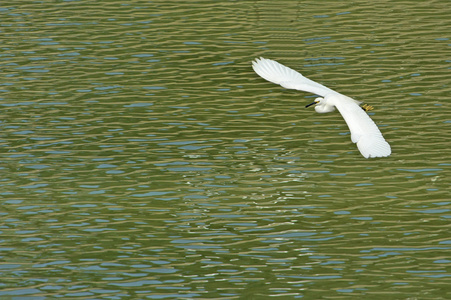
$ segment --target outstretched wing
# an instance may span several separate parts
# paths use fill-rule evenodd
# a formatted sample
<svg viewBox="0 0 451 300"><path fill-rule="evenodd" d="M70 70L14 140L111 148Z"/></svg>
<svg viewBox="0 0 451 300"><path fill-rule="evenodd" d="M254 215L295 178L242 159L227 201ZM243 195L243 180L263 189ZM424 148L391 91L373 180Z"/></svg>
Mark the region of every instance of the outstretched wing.
<svg viewBox="0 0 451 300"><path fill-rule="evenodd" d="M343 95L338 96L333 95L334 99L332 101L335 106L341 114L348 126L351 133L351 140L358 145L357 146L360 152L365 158L378 157L385 157L391 154L391 146L386 142L379 129L372 119L368 115L353 99Z"/></svg>
<svg viewBox="0 0 451 300"><path fill-rule="evenodd" d="M268 81L278 84L285 88L290 89L294 89L309 92L323 97L326 95L331 93L338 94L338 93L324 86L305 77L296 71L277 62L273 60L267 59L261 57L252 62L252 66L255 72L260 76Z"/></svg>

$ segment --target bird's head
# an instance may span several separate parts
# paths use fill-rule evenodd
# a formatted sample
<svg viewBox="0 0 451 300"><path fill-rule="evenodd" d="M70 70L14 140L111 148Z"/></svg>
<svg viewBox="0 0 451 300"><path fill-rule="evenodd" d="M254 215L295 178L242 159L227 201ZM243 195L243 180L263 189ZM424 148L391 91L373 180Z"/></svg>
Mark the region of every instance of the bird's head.
<svg viewBox="0 0 451 300"><path fill-rule="evenodd" d="M330 103L328 103L327 98L327 96L323 98L321 97L316 98L314 102L309 104L305 106L307 108L313 105L315 105L315 111L319 113L324 113L331 112L335 110L335 106Z"/></svg>
<svg viewBox="0 0 451 300"><path fill-rule="evenodd" d="M324 100L324 98L319 97L315 99L314 102L311 103L305 106L305 108L307 108L313 105L318 104L322 101L320 100Z"/></svg>

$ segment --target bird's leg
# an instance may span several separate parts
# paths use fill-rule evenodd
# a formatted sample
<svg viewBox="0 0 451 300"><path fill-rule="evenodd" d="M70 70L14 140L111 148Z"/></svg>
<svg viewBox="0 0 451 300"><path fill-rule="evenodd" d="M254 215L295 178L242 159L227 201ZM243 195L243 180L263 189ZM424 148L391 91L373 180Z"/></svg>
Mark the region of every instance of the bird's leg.
<svg viewBox="0 0 451 300"><path fill-rule="evenodd" d="M360 107L365 111L369 111L374 109L374 107L370 105L366 104L365 104L362 106Z"/></svg>

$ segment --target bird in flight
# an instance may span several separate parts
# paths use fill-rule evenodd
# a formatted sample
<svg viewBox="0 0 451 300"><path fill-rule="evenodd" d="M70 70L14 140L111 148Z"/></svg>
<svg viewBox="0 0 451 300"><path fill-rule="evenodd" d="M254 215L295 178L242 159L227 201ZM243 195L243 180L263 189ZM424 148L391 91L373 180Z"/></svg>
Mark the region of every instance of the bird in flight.
<svg viewBox="0 0 451 300"><path fill-rule="evenodd" d="M370 106L360 106L361 102L339 93L305 77L298 72L273 60L260 57L254 60L252 63L253 70L260 76L266 80L288 89L293 89L312 93L322 97L316 98L314 102L305 107L315 105L315 111L319 113L325 113L334 111L335 107L341 114L349 128L352 142L356 143L361 154L366 158L381 157L385 157L391 155L391 147L385 140L377 126L365 111L373 108Z"/></svg>

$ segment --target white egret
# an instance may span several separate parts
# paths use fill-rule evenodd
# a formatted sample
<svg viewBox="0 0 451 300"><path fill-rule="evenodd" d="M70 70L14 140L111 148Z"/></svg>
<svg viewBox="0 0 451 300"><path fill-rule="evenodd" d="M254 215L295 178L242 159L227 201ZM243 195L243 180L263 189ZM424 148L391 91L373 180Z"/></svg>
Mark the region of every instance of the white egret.
<svg viewBox="0 0 451 300"><path fill-rule="evenodd" d="M278 84L285 88L309 92L321 96L316 98L314 102L305 106L308 107L315 104L315 112L322 113L332 112L337 108L347 124L351 133L351 138L352 142L356 143L360 152L365 158L380 157L385 157L391 154L391 146L386 142L377 126L368 115L365 111L365 107L360 107L361 102L355 100L326 87L305 77L296 71L281 64L273 60L267 59L261 57L252 62L252 67L257 74L268 81Z"/></svg>

